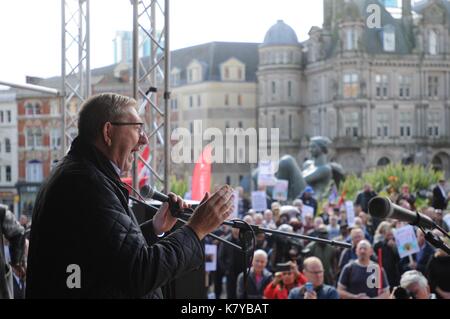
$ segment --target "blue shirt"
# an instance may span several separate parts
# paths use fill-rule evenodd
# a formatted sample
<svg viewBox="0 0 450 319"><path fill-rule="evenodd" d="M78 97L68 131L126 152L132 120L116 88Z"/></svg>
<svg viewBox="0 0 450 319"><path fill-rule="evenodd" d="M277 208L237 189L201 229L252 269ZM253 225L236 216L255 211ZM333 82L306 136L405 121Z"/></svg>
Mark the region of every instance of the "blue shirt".
<svg viewBox="0 0 450 319"><path fill-rule="evenodd" d="M325 285L319 286L320 287L314 289L317 295L317 299L339 299L339 295L336 289L333 287L329 285L323 284ZM304 286L300 287L296 287L292 289L289 293L288 299L304 299L305 291L305 290Z"/></svg>
<svg viewBox="0 0 450 319"><path fill-rule="evenodd" d="M355 294L365 293L368 297L373 298L378 296L378 287L369 287L367 283L369 276L377 276L373 278L375 278L377 281L379 274L373 271L376 269L379 271L378 265L372 262L370 262L371 269L367 266L360 265L357 261L349 262L343 269L339 278L338 283L344 287L346 291L350 293ZM382 284L383 290L388 289L389 285L387 279L386 272L382 268Z"/></svg>

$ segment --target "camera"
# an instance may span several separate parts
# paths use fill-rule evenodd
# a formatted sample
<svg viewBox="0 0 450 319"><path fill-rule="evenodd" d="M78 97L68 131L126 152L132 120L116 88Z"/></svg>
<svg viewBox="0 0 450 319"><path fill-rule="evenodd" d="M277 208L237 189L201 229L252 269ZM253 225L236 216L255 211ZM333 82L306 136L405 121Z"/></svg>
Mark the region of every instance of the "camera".
<svg viewBox="0 0 450 319"><path fill-rule="evenodd" d="M284 263L277 263L275 268L275 272L286 272L291 271L291 264L288 262Z"/></svg>
<svg viewBox="0 0 450 319"><path fill-rule="evenodd" d="M415 296L406 289L402 287L399 286L394 288L393 295L395 298L396 299L415 299Z"/></svg>

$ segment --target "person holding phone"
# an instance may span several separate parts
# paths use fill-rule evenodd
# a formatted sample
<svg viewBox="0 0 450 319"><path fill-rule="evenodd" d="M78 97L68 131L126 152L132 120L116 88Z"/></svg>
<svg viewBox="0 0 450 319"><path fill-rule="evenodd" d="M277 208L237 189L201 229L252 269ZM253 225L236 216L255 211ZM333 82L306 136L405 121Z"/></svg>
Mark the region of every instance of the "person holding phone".
<svg viewBox="0 0 450 319"><path fill-rule="evenodd" d="M289 292L296 287L300 287L301 285L305 284L307 280L305 276L299 271L296 262L291 261L284 263L278 263L276 267L276 272L273 281L269 284L268 284L264 290L264 299L288 299Z"/></svg>
<svg viewBox="0 0 450 319"><path fill-rule="evenodd" d="M301 287L297 287L292 289L289 294L288 299L339 299L339 295L336 289L329 285L324 284L324 269L322 263L320 259L316 257L309 257L304 260L303 267L303 271L308 281Z"/></svg>

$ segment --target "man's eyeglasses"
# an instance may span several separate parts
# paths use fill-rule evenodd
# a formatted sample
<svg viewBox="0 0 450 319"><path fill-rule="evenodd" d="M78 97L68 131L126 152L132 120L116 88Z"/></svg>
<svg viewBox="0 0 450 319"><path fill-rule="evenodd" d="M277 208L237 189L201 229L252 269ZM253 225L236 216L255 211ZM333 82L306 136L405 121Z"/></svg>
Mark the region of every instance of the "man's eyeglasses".
<svg viewBox="0 0 450 319"><path fill-rule="evenodd" d="M140 136L144 136L146 133L144 127L144 123L140 122L110 122L112 125L117 126L138 126L138 131Z"/></svg>

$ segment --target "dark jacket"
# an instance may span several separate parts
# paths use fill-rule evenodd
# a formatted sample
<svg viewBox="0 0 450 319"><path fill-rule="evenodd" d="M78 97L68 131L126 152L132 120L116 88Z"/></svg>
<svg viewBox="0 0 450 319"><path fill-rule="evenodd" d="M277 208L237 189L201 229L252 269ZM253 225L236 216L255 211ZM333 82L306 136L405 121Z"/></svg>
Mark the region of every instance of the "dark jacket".
<svg viewBox="0 0 450 319"><path fill-rule="evenodd" d="M386 272L386 273L390 287L394 287L399 285L401 276L400 269L400 258L396 247L389 246L386 240L382 240L384 241L379 242L374 245L374 252L378 257L381 249L382 262L382 266Z"/></svg>
<svg viewBox="0 0 450 319"><path fill-rule="evenodd" d="M362 210L367 213L368 213L368 204L371 199L377 196L377 193L373 191L367 192L361 191L363 192L358 193L357 197L354 204L356 205L360 205Z"/></svg>
<svg viewBox="0 0 450 319"><path fill-rule="evenodd" d="M7 284L6 277L6 272L13 272L10 266L6 264L4 252L4 248L3 235L9 242L9 248L11 260L11 264L16 265L22 263L24 251L24 244L25 240L23 227L18 223L13 213L4 205L0 205L0 299L13 299L13 291L9 291ZM9 274L12 276L12 273Z"/></svg>
<svg viewBox="0 0 450 319"><path fill-rule="evenodd" d="M153 292L169 281L187 272L202 266L204 258L203 246L191 228L184 226L164 239L152 245L156 241L151 220L139 226L133 213L128 206L129 195L109 160L92 145L76 138L72 144L70 152L53 171L38 193L34 209L29 252L26 293L26 298L137 298L153 296ZM80 287L76 284L78 277L81 281Z"/></svg>
<svg viewBox="0 0 450 319"><path fill-rule="evenodd" d="M449 199L443 196L442 192L438 184L433 190L433 194L432 207L435 207L433 208L438 209L445 210L447 207Z"/></svg>
<svg viewBox="0 0 450 319"><path fill-rule="evenodd" d="M261 281L257 284L255 274L252 268L249 274L247 284L247 299L263 299L264 291L265 287L271 282L273 278L272 273L265 269L263 271L262 277ZM237 290L236 294L238 299L244 298L244 274L240 273L237 280Z"/></svg>

